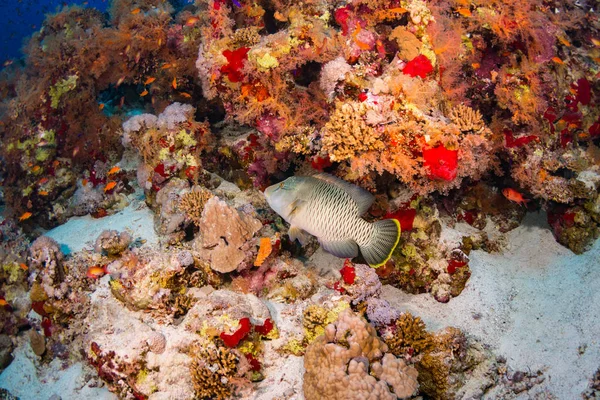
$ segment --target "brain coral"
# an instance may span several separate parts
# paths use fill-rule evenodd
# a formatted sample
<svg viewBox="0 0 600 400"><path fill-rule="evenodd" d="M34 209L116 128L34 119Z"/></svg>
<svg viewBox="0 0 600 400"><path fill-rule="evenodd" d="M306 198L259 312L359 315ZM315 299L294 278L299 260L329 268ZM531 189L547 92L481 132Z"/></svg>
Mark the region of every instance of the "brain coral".
<svg viewBox="0 0 600 400"><path fill-rule="evenodd" d="M337 321L325 327L325 333L308 346L304 361L305 371L303 389L306 400L319 399L388 399L407 398L413 395L418 388L417 377L418 373L414 367L406 365L404 361L387 352L387 345L377 337L375 329L363 318L346 309L339 316Z"/></svg>

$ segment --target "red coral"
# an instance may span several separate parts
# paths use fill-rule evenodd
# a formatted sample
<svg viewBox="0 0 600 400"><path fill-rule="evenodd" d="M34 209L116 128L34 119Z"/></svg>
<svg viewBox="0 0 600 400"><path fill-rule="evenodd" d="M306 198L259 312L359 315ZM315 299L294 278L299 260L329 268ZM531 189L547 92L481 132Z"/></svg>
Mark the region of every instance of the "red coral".
<svg viewBox="0 0 600 400"><path fill-rule="evenodd" d="M261 367L261 365L260 363L252 354L248 353L249 354L245 354L245 356L250 365L250 367L251 371L255 371L256 372L260 371Z"/></svg>
<svg viewBox="0 0 600 400"><path fill-rule="evenodd" d="M331 166L332 164L330 160L329 155L324 156L326 157L322 157L316 156L311 159L311 167L315 169L321 171L326 168Z"/></svg>
<svg viewBox="0 0 600 400"><path fill-rule="evenodd" d="M407 63L402 72L412 77L418 76L424 78L433 71L433 67L430 60L424 55L420 54Z"/></svg>
<svg viewBox="0 0 600 400"><path fill-rule="evenodd" d="M51 320L48 318L43 318L41 325L43 329L44 333L44 334L46 337L50 337L52 332L51 331L51 325L52 327Z"/></svg>
<svg viewBox="0 0 600 400"><path fill-rule="evenodd" d="M273 323L271 319L266 319L263 325L255 325L254 330L258 333L262 335L266 335L270 333L274 326Z"/></svg>
<svg viewBox="0 0 600 400"><path fill-rule="evenodd" d="M463 261L460 261L453 259L449 261L449 263L447 269L448 274L452 275L453 274L456 272L457 268L463 267L463 266L467 265L467 263Z"/></svg>
<svg viewBox="0 0 600 400"><path fill-rule="evenodd" d="M354 283L356 276L355 268L352 266L351 262L347 259L346 259L343 267L340 271L344 283L350 285Z"/></svg>
<svg viewBox="0 0 600 400"><path fill-rule="evenodd" d="M334 12L334 18L337 23L342 27L342 33L344 36L347 35L349 29L348 26L348 20L350 16L350 6L347 6L339 8Z"/></svg>
<svg viewBox="0 0 600 400"><path fill-rule="evenodd" d="M400 223L402 231L409 231L413 229L413 225L416 214L416 209L408 208L402 208L392 213L388 213L383 217L386 219L396 219Z"/></svg>
<svg viewBox="0 0 600 400"><path fill-rule="evenodd" d="M241 341L247 337L250 332L251 328L250 318L242 318L239 322L240 327L232 334L227 334L223 331L220 335L221 340L222 339L226 346L232 348L237 346Z"/></svg>
<svg viewBox="0 0 600 400"><path fill-rule="evenodd" d="M535 141L539 140L538 136L534 135L522 136L518 138L514 138L514 135L512 131L506 128L503 132L505 137L506 145L507 148L511 148L520 147L529 143Z"/></svg>
<svg viewBox="0 0 600 400"><path fill-rule="evenodd" d="M221 72L227 75L231 82L239 82L243 80L244 76L241 70L243 68L244 62L247 58L247 55L250 49L247 47L242 47L233 51L229 50L224 50L222 54L227 58L228 64L221 67Z"/></svg>
<svg viewBox="0 0 600 400"><path fill-rule="evenodd" d="M424 166L430 171L428 175L430 179L451 181L456 177L458 164L458 150L450 150L441 145L434 148L429 148L423 149Z"/></svg>

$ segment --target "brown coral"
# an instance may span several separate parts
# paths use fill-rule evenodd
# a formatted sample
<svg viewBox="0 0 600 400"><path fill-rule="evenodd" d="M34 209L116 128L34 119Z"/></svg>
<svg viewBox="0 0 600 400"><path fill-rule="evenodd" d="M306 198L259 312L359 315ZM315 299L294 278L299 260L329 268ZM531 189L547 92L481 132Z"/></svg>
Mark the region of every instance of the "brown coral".
<svg viewBox="0 0 600 400"><path fill-rule="evenodd" d="M194 346L191 352L194 356L190 369L195 392L198 399L215 399L219 400L229 398L232 394L232 387L228 383L229 379L235 375L237 370L238 358L232 351L222 346L218 346L212 343L206 346Z"/></svg>
<svg viewBox="0 0 600 400"><path fill-rule="evenodd" d="M204 258L210 260L212 269L222 273L227 273L236 269L246 259L246 254L241 247L262 227L262 223L255 218L243 212L237 210L215 196L211 198L206 202L199 225L202 235L200 241L195 243L199 246L198 250Z"/></svg>
<svg viewBox="0 0 600 400"><path fill-rule="evenodd" d="M380 151L386 147L381 139L381 133L374 128L368 125L365 120L369 108L365 103L357 102L336 102L336 107L321 133L322 137L322 152L329 155L330 161L340 161L353 158L361 153L369 151Z"/></svg>
<svg viewBox="0 0 600 400"><path fill-rule="evenodd" d="M475 110L470 107L463 104L459 104L459 105L451 109L449 114L449 118L452 122L458 126L461 132L477 132L483 128L484 124L481 113L477 110Z"/></svg>
<svg viewBox="0 0 600 400"><path fill-rule="evenodd" d="M363 318L346 309L339 316L337 321L325 327L325 334L319 337L307 348L304 362L305 370L303 388L306 400L319 399L391 399L411 397L417 389L417 371L402 360L395 357L390 353L386 353L388 349L385 343L379 339L374 328Z"/></svg>
<svg viewBox="0 0 600 400"><path fill-rule="evenodd" d="M433 337L430 333L426 331L426 326L420 317L415 317L409 313L403 313L396 322L395 326L396 330L394 335L384 340L389 347L391 352L398 357L408 354L415 355L425 351L431 350L433 345Z"/></svg>
<svg viewBox="0 0 600 400"><path fill-rule="evenodd" d="M193 186L191 190L183 195L181 197L179 201L179 207L184 213L186 217L194 223L194 225L199 226L202 215L202 212L206 203L213 195L208 189L200 186Z"/></svg>

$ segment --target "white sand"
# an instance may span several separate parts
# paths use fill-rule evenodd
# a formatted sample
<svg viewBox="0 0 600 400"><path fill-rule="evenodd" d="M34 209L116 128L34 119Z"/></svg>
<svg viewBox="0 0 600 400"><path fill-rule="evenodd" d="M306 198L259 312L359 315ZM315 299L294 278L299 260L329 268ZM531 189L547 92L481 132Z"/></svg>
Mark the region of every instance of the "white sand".
<svg viewBox="0 0 600 400"><path fill-rule="evenodd" d="M489 254L479 250L472 253L470 265L472 275L461 295L446 304L437 303L429 294L413 296L389 286L384 287L383 297L400 310L410 312L422 318L430 329L436 330L448 326L455 326L489 344L495 354L504 356L512 370L532 371L545 368L545 382L518 398L528 398L538 392L546 390L558 398L567 400L580 398L594 372L600 367L600 240L595 242L594 248L582 255L576 255L556 242L546 224L544 214L529 214L522 225L508 234L508 247L500 254ZM579 354L580 346L585 346L585 353ZM479 319L472 317L478 313Z"/></svg>
<svg viewBox="0 0 600 400"><path fill-rule="evenodd" d="M135 240L146 240L148 245L153 245L158 243L158 237L154 229L153 221L153 212L146 206L143 195L139 193L131 195L132 200L128 206L116 214L97 219L88 215L81 217L74 217L65 223L45 233L45 235L54 238L61 246L64 253L76 252L86 248L93 248L94 242L103 230L110 229L116 230L121 232L127 230Z"/></svg>
<svg viewBox="0 0 600 400"><path fill-rule="evenodd" d="M53 360L48 366L39 365L39 358L34 354L29 345L25 343L14 351L15 360L0 374L0 388L6 389L13 395L18 397L22 400L46 400L52 397L64 400L79 400L83 399L112 400L117 398L110 392L98 378L90 380L95 375L93 371L79 363L74 364L65 369L61 368L62 361L58 359ZM93 387L95 385L103 387Z"/></svg>

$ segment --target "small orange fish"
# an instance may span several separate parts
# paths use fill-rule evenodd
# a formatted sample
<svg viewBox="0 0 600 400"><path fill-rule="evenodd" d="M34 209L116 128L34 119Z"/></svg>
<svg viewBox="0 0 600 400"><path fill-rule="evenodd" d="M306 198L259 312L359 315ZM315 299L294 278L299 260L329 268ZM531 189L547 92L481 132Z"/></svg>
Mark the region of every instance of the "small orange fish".
<svg viewBox="0 0 600 400"><path fill-rule="evenodd" d="M467 8L460 8L456 11L461 15L465 17L469 17L473 15L472 14L471 11Z"/></svg>
<svg viewBox="0 0 600 400"><path fill-rule="evenodd" d="M87 179L83 179L82 181L82 185L85 186L87 186L88 182L88 181Z"/></svg>
<svg viewBox="0 0 600 400"><path fill-rule="evenodd" d="M99 106L99 110L102 111L104 109L105 105L104 103L100 103Z"/></svg>
<svg viewBox="0 0 600 400"><path fill-rule="evenodd" d="M0 299L0 307L3 307L8 305L7 301L5 299L1 298Z"/></svg>
<svg viewBox="0 0 600 400"><path fill-rule="evenodd" d="M180 92L180 96L181 95L186 98L190 98L192 97L189 93L185 92Z"/></svg>
<svg viewBox="0 0 600 400"><path fill-rule="evenodd" d="M172 83L172 85L173 89L177 89L177 82L176 77L174 77Z"/></svg>
<svg viewBox="0 0 600 400"><path fill-rule="evenodd" d="M472 68L475 69L479 69L480 67L480 63L472 63Z"/></svg>
<svg viewBox="0 0 600 400"><path fill-rule="evenodd" d="M571 44L566 38L559 36L558 35L558 40L564 45L567 47L570 47L571 45Z"/></svg>
<svg viewBox="0 0 600 400"><path fill-rule="evenodd" d="M162 38L159 38L158 41L158 47L161 47L162 43Z"/></svg>
<svg viewBox="0 0 600 400"><path fill-rule="evenodd" d="M41 191L38 191L38 194L41 196L47 196L49 195L48 191L43 190L39 190Z"/></svg>
<svg viewBox="0 0 600 400"><path fill-rule="evenodd" d="M591 39L591 40L594 45L598 47L600 47L600 39L594 38Z"/></svg>
<svg viewBox="0 0 600 400"><path fill-rule="evenodd" d="M58 160L54 160L52 164L53 168L59 168L57 167L61 164L60 163Z"/></svg>
<svg viewBox="0 0 600 400"><path fill-rule="evenodd" d="M530 201L530 199L527 199L523 198L522 194L515 190L515 189L510 188L506 188L502 190L502 194L509 200L517 203L521 205L521 206L526 205L526 203Z"/></svg>
<svg viewBox="0 0 600 400"><path fill-rule="evenodd" d="M41 178L38 182L39 185L43 185L49 181L49 178L45 177Z"/></svg>
<svg viewBox="0 0 600 400"><path fill-rule="evenodd" d="M173 65L169 63L165 63L167 64L163 64L161 67L162 70L168 69L173 67Z"/></svg>
<svg viewBox="0 0 600 400"><path fill-rule="evenodd" d="M562 65L564 65L564 61L558 57L553 57L551 60L557 64Z"/></svg>
<svg viewBox="0 0 600 400"><path fill-rule="evenodd" d="M112 167L107 173L107 175L112 175L120 171L120 167L116 166Z"/></svg>
<svg viewBox="0 0 600 400"><path fill-rule="evenodd" d="M26 212L24 213L19 217L19 221L24 221L28 219L32 216L32 213L30 212Z"/></svg>
<svg viewBox="0 0 600 400"><path fill-rule="evenodd" d="M189 27L194 25L201 20L197 17L193 17L195 16L188 18L186 22L185 21L185 26L187 26Z"/></svg>
<svg viewBox="0 0 600 400"><path fill-rule="evenodd" d="M148 95L149 91L148 93L148 90L144 90L144 91L140 93L140 97L144 97L144 96Z"/></svg>
<svg viewBox="0 0 600 400"><path fill-rule="evenodd" d="M116 87L118 87L124 82L125 78L125 76L123 76L119 78L116 84Z"/></svg>
<svg viewBox="0 0 600 400"><path fill-rule="evenodd" d="M141 8L136 8L130 12L132 13L130 14L135 15L141 12Z"/></svg>
<svg viewBox="0 0 600 400"><path fill-rule="evenodd" d="M26 271L28 270L28 266L26 264L22 263L19 264L19 265L22 270Z"/></svg>
<svg viewBox="0 0 600 400"><path fill-rule="evenodd" d="M79 146L77 146L73 149L72 156L73 157L74 157L78 154L80 150Z"/></svg>
<svg viewBox="0 0 600 400"><path fill-rule="evenodd" d="M32 172L35 173L39 172L41 169L42 168L38 165L36 165L32 168Z"/></svg>
<svg viewBox="0 0 600 400"><path fill-rule="evenodd" d="M106 192L110 191L116 187L117 183L118 182L112 181L111 181L107 183L104 189L104 192Z"/></svg>
<svg viewBox="0 0 600 400"><path fill-rule="evenodd" d="M148 85L154 82L157 79L154 77L149 77L145 80L144 85Z"/></svg>
<svg viewBox="0 0 600 400"><path fill-rule="evenodd" d="M86 277L90 279L97 279L107 274L106 266L91 266L93 267L89 267L86 273Z"/></svg>

